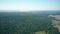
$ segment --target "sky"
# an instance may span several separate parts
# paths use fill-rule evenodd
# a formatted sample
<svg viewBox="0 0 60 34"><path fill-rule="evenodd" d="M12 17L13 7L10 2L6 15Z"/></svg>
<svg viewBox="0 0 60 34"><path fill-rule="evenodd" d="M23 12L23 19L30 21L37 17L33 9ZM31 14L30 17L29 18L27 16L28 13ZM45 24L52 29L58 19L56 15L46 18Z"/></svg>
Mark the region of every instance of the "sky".
<svg viewBox="0 0 60 34"><path fill-rule="evenodd" d="M17 10L22 11L26 11L39 10L60 10L60 0L0 0L0 10Z"/></svg>

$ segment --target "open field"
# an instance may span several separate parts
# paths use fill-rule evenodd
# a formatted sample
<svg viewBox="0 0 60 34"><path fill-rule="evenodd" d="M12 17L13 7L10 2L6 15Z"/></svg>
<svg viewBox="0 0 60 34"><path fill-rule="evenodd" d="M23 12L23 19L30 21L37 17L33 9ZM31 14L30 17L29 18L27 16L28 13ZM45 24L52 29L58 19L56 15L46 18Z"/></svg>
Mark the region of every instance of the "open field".
<svg viewBox="0 0 60 34"><path fill-rule="evenodd" d="M60 25L60 21L53 20L53 25Z"/></svg>
<svg viewBox="0 0 60 34"><path fill-rule="evenodd" d="M53 24L55 28L56 26L59 30L60 32L60 16L59 19L57 15L55 18L55 20L52 20L52 24Z"/></svg>
<svg viewBox="0 0 60 34"><path fill-rule="evenodd" d="M55 28L56 26L59 30L60 32L60 21L53 20L53 24Z"/></svg>
<svg viewBox="0 0 60 34"><path fill-rule="evenodd" d="M37 32L34 34L47 34L43 31L39 31L41 32Z"/></svg>

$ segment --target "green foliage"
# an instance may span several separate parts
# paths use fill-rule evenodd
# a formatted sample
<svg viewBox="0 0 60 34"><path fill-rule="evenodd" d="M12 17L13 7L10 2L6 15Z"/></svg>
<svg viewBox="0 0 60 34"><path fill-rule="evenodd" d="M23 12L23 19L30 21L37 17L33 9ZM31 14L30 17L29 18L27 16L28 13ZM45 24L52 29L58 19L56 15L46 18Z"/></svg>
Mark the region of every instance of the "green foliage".
<svg viewBox="0 0 60 34"><path fill-rule="evenodd" d="M58 33L59 30L55 27L50 27L48 31L48 34L58 34L59 32Z"/></svg>
<svg viewBox="0 0 60 34"><path fill-rule="evenodd" d="M51 24L51 20L46 16L48 15L37 15L24 13L19 13L21 14L17 13L1 13L0 16L0 34L27 34L36 32L40 31L44 31L48 29Z"/></svg>

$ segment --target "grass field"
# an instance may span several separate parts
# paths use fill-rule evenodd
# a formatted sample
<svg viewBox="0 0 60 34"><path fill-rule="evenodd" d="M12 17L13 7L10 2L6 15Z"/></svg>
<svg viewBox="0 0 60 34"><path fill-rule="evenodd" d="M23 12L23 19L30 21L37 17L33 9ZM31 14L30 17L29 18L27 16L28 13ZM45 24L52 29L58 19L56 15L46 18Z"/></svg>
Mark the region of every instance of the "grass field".
<svg viewBox="0 0 60 34"><path fill-rule="evenodd" d="M39 31L41 32L37 32L34 34L47 34L43 31Z"/></svg>
<svg viewBox="0 0 60 34"><path fill-rule="evenodd" d="M60 25L60 21L54 20L53 21L53 25Z"/></svg>
<svg viewBox="0 0 60 34"><path fill-rule="evenodd" d="M55 28L56 26L59 30L60 33L60 21L53 20L53 24Z"/></svg>
<svg viewBox="0 0 60 34"><path fill-rule="evenodd" d="M53 20L52 19L52 24L53 24L55 28L56 26L59 30L60 33L60 18L57 19Z"/></svg>

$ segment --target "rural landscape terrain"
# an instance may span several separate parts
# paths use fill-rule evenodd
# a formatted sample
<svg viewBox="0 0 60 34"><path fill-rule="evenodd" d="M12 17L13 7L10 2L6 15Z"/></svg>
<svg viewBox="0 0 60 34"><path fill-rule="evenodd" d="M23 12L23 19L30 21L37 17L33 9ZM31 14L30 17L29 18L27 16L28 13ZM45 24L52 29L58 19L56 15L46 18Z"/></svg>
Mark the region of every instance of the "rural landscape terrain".
<svg viewBox="0 0 60 34"><path fill-rule="evenodd" d="M60 10L54 11L36 11L24 12L20 12L19 11L11 12L13 11L9 12L2 10L0 10L0 34L60 34ZM9 11L10 11L10 10L9 9Z"/></svg>

